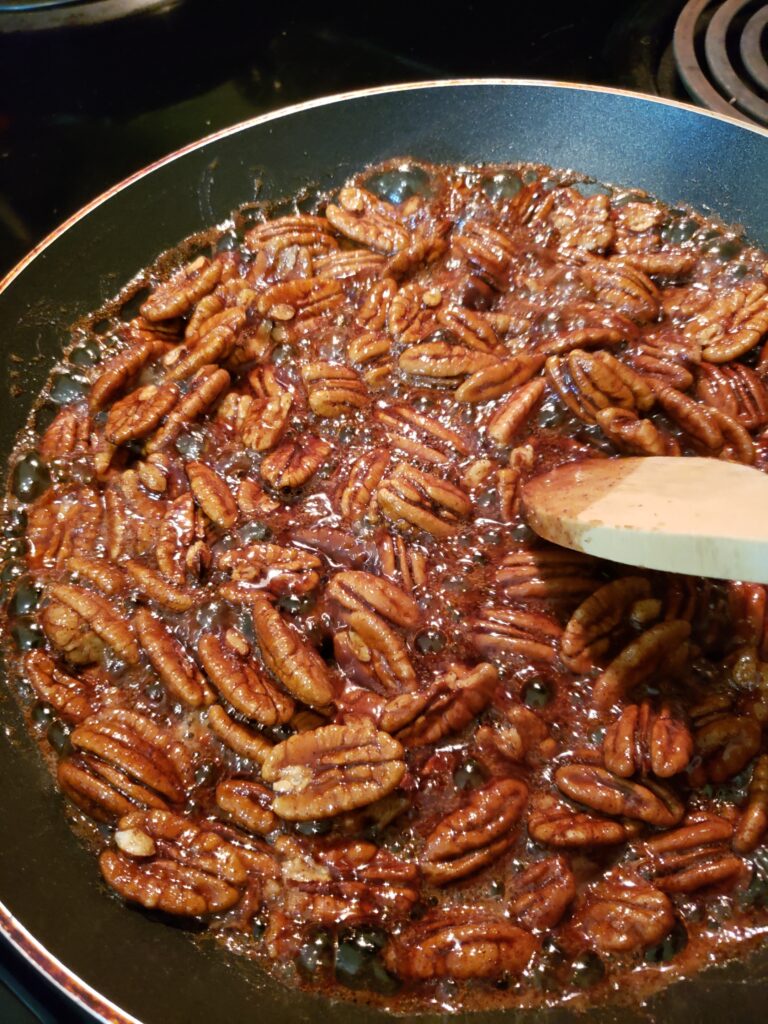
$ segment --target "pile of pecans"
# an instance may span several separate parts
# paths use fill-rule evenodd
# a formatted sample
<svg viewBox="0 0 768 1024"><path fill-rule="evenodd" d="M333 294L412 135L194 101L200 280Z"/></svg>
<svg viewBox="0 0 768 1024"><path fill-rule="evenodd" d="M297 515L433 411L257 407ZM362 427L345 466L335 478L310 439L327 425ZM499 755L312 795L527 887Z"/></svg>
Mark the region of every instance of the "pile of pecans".
<svg viewBox="0 0 768 1024"><path fill-rule="evenodd" d="M520 516L520 486L532 476L571 460L628 455L706 455L768 467L768 263L736 233L635 191L608 189L541 166L450 168L399 161L362 173L329 201L221 235L207 252L170 272L146 275L149 291L133 319L114 313L78 348L80 392L70 393L34 446L20 448L8 508L25 548L5 616L17 649L24 707L65 792L99 852L100 873L116 893L147 908L202 919L238 948L329 992L347 985L392 1008L545 1004L575 996L598 1002L619 988L632 997L751 944L768 929L768 747L768 636L765 588L624 569L538 541Z"/></svg>

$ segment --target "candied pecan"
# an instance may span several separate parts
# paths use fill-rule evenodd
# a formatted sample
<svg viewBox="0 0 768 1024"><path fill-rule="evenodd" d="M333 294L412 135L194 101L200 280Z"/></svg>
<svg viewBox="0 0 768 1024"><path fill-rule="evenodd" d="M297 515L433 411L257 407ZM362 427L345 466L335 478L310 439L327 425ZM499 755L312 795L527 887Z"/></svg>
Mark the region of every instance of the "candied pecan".
<svg viewBox="0 0 768 1024"><path fill-rule="evenodd" d="M500 350L500 343L490 322L480 313L462 306L453 304L447 307L440 308L436 315L438 323L468 348L483 352L492 352Z"/></svg>
<svg viewBox="0 0 768 1024"><path fill-rule="evenodd" d="M657 383L661 386L671 386L680 391L688 390L694 382L693 372L701 363L700 348L685 339L673 328L665 326L652 333L645 332L639 341L624 353L624 358L640 373L650 380L652 384Z"/></svg>
<svg viewBox="0 0 768 1024"><path fill-rule="evenodd" d="M726 712L703 715L700 708L693 708L690 713L694 723L694 750L702 761L698 774L715 783L723 782L739 773L752 759L759 750L761 738L760 724L751 716Z"/></svg>
<svg viewBox="0 0 768 1024"><path fill-rule="evenodd" d="M82 678L75 678L62 671L46 653L38 649L26 653L23 660L23 671L25 680L30 684L38 699L50 705L65 720L76 723L82 722L94 712L94 698L90 693Z"/></svg>
<svg viewBox="0 0 768 1024"><path fill-rule="evenodd" d="M676 824L683 818L685 807L671 791L649 780L640 783L630 781L597 766L573 764L559 768L555 773L554 780L560 790L569 797L593 809L606 814L644 821L659 827L668 828Z"/></svg>
<svg viewBox="0 0 768 1024"><path fill-rule="evenodd" d="M630 705L624 708L619 718L607 729L603 746L604 763L606 768L615 775L626 778L638 773L645 775L651 773L661 778L671 777L685 770L693 755L693 739L689 730L683 722L674 718L668 707L662 707L660 712L654 712L647 701L639 705Z"/></svg>
<svg viewBox="0 0 768 1024"><path fill-rule="evenodd" d="M387 326L390 334L404 345L411 344L424 338L437 329L436 310L424 299L429 293L427 288L416 282L409 282L392 295L387 312Z"/></svg>
<svg viewBox="0 0 768 1024"><path fill-rule="evenodd" d="M258 733L237 722L228 715L220 705L214 704L207 711L207 723L212 732L229 748L241 757L260 763L272 748L273 744Z"/></svg>
<svg viewBox="0 0 768 1024"><path fill-rule="evenodd" d="M598 302L630 317L637 323L645 323L657 318L659 311L659 291L649 277L642 271L620 257L614 257L606 260L590 260L580 271L580 276L593 290Z"/></svg>
<svg viewBox="0 0 768 1024"><path fill-rule="evenodd" d="M201 255L191 263L179 270L166 281L158 285L147 300L141 305L141 313L149 322L170 319L185 313L202 298L213 290L221 277L222 265L219 261L211 261Z"/></svg>
<svg viewBox="0 0 768 1024"><path fill-rule="evenodd" d="M185 581L185 562L187 551L194 541L196 533L196 522L194 502L191 492L186 492L167 505L160 524L155 549L155 554L158 566L163 575L176 584L183 585Z"/></svg>
<svg viewBox="0 0 768 1024"><path fill-rule="evenodd" d="M524 870L506 875L505 896L510 914L526 928L535 931L550 930L558 924L576 895L576 883L567 856L557 854L532 863Z"/></svg>
<svg viewBox="0 0 768 1024"><path fill-rule="evenodd" d="M602 348L635 341L638 335L637 326L627 317L604 306L588 302L579 302L567 306L554 316L550 314L542 315L533 329L537 352L547 355L567 353L571 350Z"/></svg>
<svg viewBox="0 0 768 1024"><path fill-rule="evenodd" d="M675 920L674 909L668 896L637 875L626 871L612 873L584 890L574 911L576 929L582 933L590 945L604 952L626 952L658 943L673 927Z"/></svg>
<svg viewBox="0 0 768 1024"><path fill-rule="evenodd" d="M105 426L105 437L111 444L120 445L132 440L143 438L151 434L161 421L175 406L180 394L178 387L171 382L159 386L149 385L132 392L114 404L109 413Z"/></svg>
<svg viewBox="0 0 768 1024"><path fill-rule="evenodd" d="M236 523L238 512L236 502L228 486L221 476L204 463L193 461L186 463L185 468L192 492L198 504L213 523L222 530L230 529Z"/></svg>
<svg viewBox="0 0 768 1024"><path fill-rule="evenodd" d="M412 592L416 588L424 585L427 581L427 558L424 552L419 550L414 545L408 546L400 535L391 536L387 534L378 541L379 561L383 575L402 583L403 589L407 592Z"/></svg>
<svg viewBox="0 0 768 1024"><path fill-rule="evenodd" d="M326 595L348 612L355 612L368 606L381 615L400 626L414 628L420 623L420 610L411 597L390 581L367 572L353 571L344 571L335 574L326 588Z"/></svg>
<svg viewBox="0 0 768 1024"><path fill-rule="evenodd" d="M101 639L92 629L88 621L75 610L58 601L51 601L40 612L40 623L50 643L71 665L88 665L99 661L103 653L103 644Z"/></svg>
<svg viewBox="0 0 768 1024"><path fill-rule="evenodd" d="M384 951L385 965L398 976L412 980L491 978L518 974L524 970L536 947L536 941L530 933L512 924L504 918L489 914L480 909L467 907L453 907L445 911L437 911L406 927L390 941Z"/></svg>
<svg viewBox="0 0 768 1024"><path fill-rule="evenodd" d="M691 625L687 621L673 619L656 624L628 644L624 649L608 666L595 682L592 693L593 701L598 709L605 710L631 691L638 684L663 667L669 673L675 673L688 657L688 641L691 631Z"/></svg>
<svg viewBox="0 0 768 1024"><path fill-rule="evenodd" d="M338 195L338 204L330 203L326 208L326 216L331 225L342 235L386 255L390 255L408 247L410 240L409 232L398 219L396 207L376 197L362 188L342 188Z"/></svg>
<svg viewBox="0 0 768 1024"><path fill-rule="evenodd" d="M749 282L713 298L705 308L694 316L684 327L686 337L702 346L702 356L705 361L716 363L724 363L737 358L755 347L768 330L768 289L764 283Z"/></svg>
<svg viewBox="0 0 768 1024"><path fill-rule="evenodd" d="M169 804L181 804L189 787L191 772L189 756L184 746L146 717L132 711L118 709L98 713L79 724L70 737L74 753L61 761L58 767L58 780L63 792L89 815L100 820L111 820L114 816L127 813L137 807L166 809Z"/></svg>
<svg viewBox="0 0 768 1024"><path fill-rule="evenodd" d="M468 219L464 224L460 233L454 236L453 244L468 260L483 271L492 285L499 290L503 290L515 253L514 243L511 238L487 224L474 219Z"/></svg>
<svg viewBox="0 0 768 1024"><path fill-rule="evenodd" d="M166 343L150 336L137 341L100 365L101 373L92 385L89 394L89 407L92 412L98 411L111 401L116 395L133 381L143 367L167 351L168 347Z"/></svg>
<svg viewBox="0 0 768 1024"><path fill-rule="evenodd" d="M341 364L323 360L302 365L301 376L307 388L309 405L314 413L325 418L336 418L365 407L369 401L367 389L357 373L352 369Z"/></svg>
<svg viewBox="0 0 768 1024"><path fill-rule="evenodd" d="M215 698L213 693L200 671L181 644L162 622L147 609L139 608L132 619L140 642L151 664L161 681L173 697L190 707L198 707L212 703Z"/></svg>
<svg viewBox="0 0 768 1024"><path fill-rule="evenodd" d="M251 402L241 428L242 441L246 446L260 452L268 451L276 445L285 432L293 402L293 396L289 391L281 389L278 394L265 397L257 397Z"/></svg>
<svg viewBox="0 0 768 1024"><path fill-rule="evenodd" d="M477 758L493 772L497 766L506 762L535 764L553 748L546 723L531 710L520 704L505 709L505 719L478 728L475 737Z"/></svg>
<svg viewBox="0 0 768 1024"><path fill-rule="evenodd" d="M260 473L265 482L277 489L289 489L301 487L310 480L326 460L332 449L327 442L311 435L306 435L299 441L288 441L281 445L264 458L261 464Z"/></svg>
<svg viewBox="0 0 768 1024"><path fill-rule="evenodd" d="M272 808L282 819L300 821L331 817L341 812L364 806L386 795L398 786L405 772L402 746L386 733L377 730L369 719L358 719L343 725L331 725L293 736L274 747L262 762L262 776L271 783L276 794Z"/></svg>
<svg viewBox="0 0 768 1024"><path fill-rule="evenodd" d="M288 722L294 713L295 707L293 700L278 690L257 663L239 654L213 634L204 634L198 642L198 654L205 671L216 689L234 709L266 726L276 726Z"/></svg>
<svg viewBox="0 0 768 1024"><path fill-rule="evenodd" d="M483 402L497 398L511 391L515 391L516 396L525 393L527 388L522 388L539 369L543 363L543 356L521 354L472 373L455 391L454 396L457 401L470 403ZM530 412L537 400L531 402L526 414ZM532 391L530 384L527 391ZM505 408L511 404L507 401Z"/></svg>
<svg viewBox="0 0 768 1024"><path fill-rule="evenodd" d="M560 249L593 252L603 252L615 238L615 228L610 217L610 201L608 196L600 193L585 197L580 195L574 188L560 188L551 193L544 202L544 208L549 207L549 201L553 200L547 220L558 233Z"/></svg>
<svg viewBox="0 0 768 1024"><path fill-rule="evenodd" d="M537 378L516 389L494 412L487 424L488 434L494 441L501 445L508 445L525 424L543 397L546 389L546 382L541 378Z"/></svg>
<svg viewBox="0 0 768 1024"><path fill-rule="evenodd" d="M167 581L157 572L141 562L132 559L125 562L125 567L132 580L134 585L145 599L152 600L162 607L172 611L183 612L189 610L196 601L192 593Z"/></svg>
<svg viewBox="0 0 768 1024"><path fill-rule="evenodd" d="M521 780L502 779L472 793L466 804L443 818L426 839L422 859L422 871L433 884L442 885L471 874L495 860L510 846L515 837L513 827L520 818L528 798L528 788Z"/></svg>
<svg viewBox="0 0 768 1024"><path fill-rule="evenodd" d="M406 748L421 746L436 742L447 735L461 731L483 710L492 698L498 683L498 672L489 663L481 663L470 669L455 664L446 670L427 691L402 695L394 698L385 705L379 720L380 728L395 735Z"/></svg>
<svg viewBox="0 0 768 1024"><path fill-rule="evenodd" d="M445 426L436 419L420 413L404 404L400 403L378 408L374 413L374 418L385 426L387 433L387 441L394 449L402 451L424 462L441 464L450 462L457 452L463 455L469 454L470 449L461 435Z"/></svg>
<svg viewBox="0 0 768 1024"><path fill-rule="evenodd" d="M531 551L513 552L503 558L495 574L497 584L508 597L516 600L528 598L577 599L593 592L596 588L595 573L597 564L593 558L574 552L552 546Z"/></svg>
<svg viewBox="0 0 768 1024"><path fill-rule="evenodd" d="M678 828L647 840L638 846L637 869L650 879L657 888L668 893L690 893L709 886L730 887L745 876L745 865L741 858L733 854L729 848L733 830L732 823L714 813L693 814Z"/></svg>
<svg viewBox="0 0 768 1024"><path fill-rule="evenodd" d="M506 522L513 522L519 512L522 498L521 489L523 479L533 468L535 460L535 452L533 446L528 443L514 448L510 453L508 466L499 470L497 474L497 483L501 518Z"/></svg>
<svg viewBox="0 0 768 1024"><path fill-rule="evenodd" d="M279 820L269 807L272 795L270 791L258 782L248 779L235 778L224 781L217 785L215 793L216 804L231 821L252 833L266 835L278 828Z"/></svg>
<svg viewBox="0 0 768 1024"><path fill-rule="evenodd" d="M265 665L288 692L296 698L312 707L325 707L334 697L334 687L325 663L313 648L309 646L293 628L287 625L265 597L254 594L251 600L254 626L258 642Z"/></svg>
<svg viewBox="0 0 768 1024"><path fill-rule="evenodd" d="M755 760L748 791L747 802L734 832L733 847L737 853L749 853L760 844L768 828L768 755L764 754Z"/></svg>
<svg viewBox="0 0 768 1024"><path fill-rule="evenodd" d="M633 411L612 407L599 410L595 415L595 420L605 436L621 451L634 455L675 456L680 454L679 446L673 437L660 431L651 420L639 418Z"/></svg>
<svg viewBox="0 0 768 1024"><path fill-rule="evenodd" d="M314 257L312 261L312 267L315 273L323 277L329 277L338 279L378 277L387 271L387 260L383 255L365 250L335 250L325 255Z"/></svg>
<svg viewBox="0 0 768 1024"><path fill-rule="evenodd" d="M234 350L237 340L237 333L245 317L241 310L229 309L220 315L220 322L198 337L186 340L184 344L175 349L164 357L163 361L167 367L166 379L170 381L184 381L205 367L227 360Z"/></svg>
<svg viewBox="0 0 768 1024"><path fill-rule="evenodd" d="M199 917L227 910L239 900L247 879L246 868L236 848L217 834L169 811L131 812L120 819L114 839L119 852L108 849L101 854L99 864L105 881L126 900L176 915Z"/></svg>
<svg viewBox="0 0 768 1024"><path fill-rule="evenodd" d="M313 254L323 254L337 250L338 244L327 218L306 214L293 214L265 221L252 227L245 233L244 240L245 246L253 252L266 249L272 258L288 247L299 246L305 247Z"/></svg>
<svg viewBox="0 0 768 1024"><path fill-rule="evenodd" d="M512 655L519 655L534 661L553 662L556 656L554 644L561 638L561 626L553 619L541 611L526 611L497 607L481 609L480 614L470 619L468 639L477 650L486 657L500 659Z"/></svg>
<svg viewBox="0 0 768 1024"><path fill-rule="evenodd" d="M192 379L190 386L167 417L165 423L145 444L146 453L153 453L173 444L185 428L205 412L219 397L230 381L229 373L224 369L211 365L201 367Z"/></svg>
<svg viewBox="0 0 768 1024"><path fill-rule="evenodd" d="M398 358L399 367L410 375L432 379L444 379L449 380L475 374L480 371L498 364L500 356L468 348L464 345L441 340L420 342L405 349Z"/></svg>
<svg viewBox="0 0 768 1024"><path fill-rule="evenodd" d="M385 849L364 841L337 842L327 848L311 851L301 848L293 838L283 835L274 840L280 855L282 879L286 886L282 907L291 918L337 927L341 921L347 926L367 922L401 919L407 916L417 899L418 868L414 865L404 862Z"/></svg>
<svg viewBox="0 0 768 1024"><path fill-rule="evenodd" d="M90 430L90 419L86 410L81 407L68 406L61 409L40 439L37 448L41 461L48 463L62 459L77 452L83 451L88 445Z"/></svg>
<svg viewBox="0 0 768 1024"><path fill-rule="evenodd" d="M268 589L278 594L286 592L306 593L317 586L320 578L318 572L322 567L322 562L315 554L298 548L266 543L254 543L241 548L223 552L217 559L217 566L229 572L234 581L263 582Z"/></svg>
<svg viewBox="0 0 768 1024"><path fill-rule="evenodd" d="M754 370L740 363L721 365L713 363L702 363L697 378L696 392L699 399L725 413L748 430L753 430L768 424L768 391L760 377Z"/></svg>
<svg viewBox="0 0 768 1024"><path fill-rule="evenodd" d="M53 599L73 612L84 621L93 632L119 656L130 664L137 664L139 656L139 649L132 628L125 618L105 597L71 584L60 584L56 583L49 586L48 591Z"/></svg>
<svg viewBox="0 0 768 1024"><path fill-rule="evenodd" d="M652 587L646 578L635 576L625 576L612 581L597 589L578 606L567 623L561 637L560 652L564 664L574 672L581 673L588 671L601 661L612 645L616 629L629 620L634 605L650 597Z"/></svg>
<svg viewBox="0 0 768 1024"><path fill-rule="evenodd" d="M603 818L576 810L552 796L544 793L538 793L533 796L532 807L528 820L528 833L537 841L550 846L565 848L575 848L619 844L638 834L642 827L639 821Z"/></svg>
<svg viewBox="0 0 768 1024"><path fill-rule="evenodd" d="M379 280L372 282L369 288L362 297L356 316L357 323L368 331L378 332L385 328L390 304L398 289L398 285L395 279L391 277L383 277Z"/></svg>
<svg viewBox="0 0 768 1024"><path fill-rule="evenodd" d="M311 277L274 284L259 294L255 304L260 315L281 321L289 321L295 318L305 320L337 307L344 300L341 284L332 278Z"/></svg>
<svg viewBox="0 0 768 1024"><path fill-rule="evenodd" d="M360 456L351 463L348 474L339 489L338 501L340 510L345 519L355 522L364 517L369 511L374 500L375 493L387 467L390 455L388 449L374 448Z"/></svg>
<svg viewBox="0 0 768 1024"><path fill-rule="evenodd" d="M368 331L348 341L347 354L349 361L362 367L362 379L370 388L381 388L386 382L392 368L392 361L390 357L391 343L389 338L383 333L376 331Z"/></svg>
<svg viewBox="0 0 768 1024"><path fill-rule="evenodd" d="M654 393L642 377L627 365L605 351L590 353L574 348L565 356L550 356L545 363L549 383L569 409L581 419L590 424L596 422L596 415L600 410L610 407L617 407L632 411L638 409L646 411L654 404Z"/></svg>
<svg viewBox="0 0 768 1024"><path fill-rule="evenodd" d="M404 523L418 528L435 537L442 538L451 536L459 530L461 520L466 518L471 512L471 503L465 492L454 484L431 473L422 471L405 463L401 463L382 480L377 491L377 501L384 515L395 524Z"/></svg>
<svg viewBox="0 0 768 1024"><path fill-rule="evenodd" d="M74 581L82 580L90 583L108 596L114 596L127 589L127 580L125 574L116 566L111 563L107 559L73 555L67 559L66 567Z"/></svg>

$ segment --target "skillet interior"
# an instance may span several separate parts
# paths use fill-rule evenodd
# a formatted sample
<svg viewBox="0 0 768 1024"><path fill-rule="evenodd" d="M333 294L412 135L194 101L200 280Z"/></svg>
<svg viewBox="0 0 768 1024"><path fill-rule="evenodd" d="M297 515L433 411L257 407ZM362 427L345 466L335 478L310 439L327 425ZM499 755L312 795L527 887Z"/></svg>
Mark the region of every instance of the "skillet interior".
<svg viewBox="0 0 768 1024"><path fill-rule="evenodd" d="M266 197L291 194L309 182L322 188L338 184L356 168L399 154L440 162L537 160L557 167L573 167L603 181L641 187L669 203L682 202L747 226L749 240L768 248L768 197L760 185L768 165L768 135L684 107L601 90L519 83L483 83L419 86L359 94L327 104L305 106L214 139L155 169L91 210L43 250L0 295L0 345L6 362L5 395L0 407L0 450L4 463L31 401L68 336L67 325L103 303L141 268L185 236L226 218L233 208L254 198L254 180L263 179ZM0 929L13 932L12 915L74 973L124 1011L101 1010L107 1020L139 1019L143 1024L177 1024L245 1020L253 1013L284 1024L318 1021L328 1008L321 1000L279 987L251 965L209 944L199 949L178 929L162 926L106 896L93 861L66 826L60 799L25 731L12 698L0 694L0 901ZM592 1021L717 1021L735 1013L744 1024L762 1019L768 988L768 948L743 965L717 970L660 994L645 1011L603 1010L589 1014ZM347 1024L366 1024L391 1019L379 1011L349 1004L334 1007L334 1018ZM532 1014L498 1013L456 1017L475 1024L532 1019ZM24 395L12 398L10 371L19 369L12 356L22 356ZM536 1019L556 1024L575 1019L567 1010L537 1015Z"/></svg>

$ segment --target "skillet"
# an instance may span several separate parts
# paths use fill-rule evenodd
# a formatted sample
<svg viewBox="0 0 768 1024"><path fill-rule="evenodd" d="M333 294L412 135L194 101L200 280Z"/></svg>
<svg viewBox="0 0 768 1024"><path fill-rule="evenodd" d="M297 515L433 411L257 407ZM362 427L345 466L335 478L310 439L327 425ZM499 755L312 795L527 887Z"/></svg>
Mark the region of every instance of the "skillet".
<svg viewBox="0 0 768 1024"><path fill-rule="evenodd" d="M6 363L0 412L0 450L4 464L30 404L68 338L68 325L112 296L139 270L188 235L225 220L234 208L254 199L257 181L263 182L260 199L290 195L307 184L324 189L340 184L353 170L398 154L436 162L533 161L580 170L604 182L641 187L670 204L685 202L728 223L743 222L750 241L768 248L768 132L680 104L614 90L541 82L482 80L396 86L330 97L269 114L213 135L168 157L111 189L62 225L0 283L0 347ZM100 1020L122 1024L210 1024L259 1018L281 1024L314 1024L330 1012L323 999L281 987L252 964L118 903L101 885L94 861L66 826L61 799L23 725L12 697L0 691L0 929L29 960ZM644 1009L602 1008L578 1018L568 1010L537 1011L536 1022L561 1024L579 1019L591 1022L718 1022L733 1015L743 1024L762 1020L768 992L768 947L744 962L713 970L658 994ZM342 1024L384 1024L392 1018L377 1009L351 1004L334 1004L333 1017ZM521 1024L534 1018L529 1011L456 1016L464 1024ZM446 1019L438 1013L417 1018L424 1023ZM24 393L16 394L21 365Z"/></svg>

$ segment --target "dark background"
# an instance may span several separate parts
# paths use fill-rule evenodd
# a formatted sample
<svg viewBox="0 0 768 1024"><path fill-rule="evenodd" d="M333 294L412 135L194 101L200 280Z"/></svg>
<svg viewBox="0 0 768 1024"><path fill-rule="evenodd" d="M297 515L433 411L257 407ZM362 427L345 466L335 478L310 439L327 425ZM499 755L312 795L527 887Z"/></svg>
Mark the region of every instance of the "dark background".
<svg viewBox="0 0 768 1024"><path fill-rule="evenodd" d="M0 277L64 219L109 186L165 154L208 133L281 106L340 91L399 82L452 77L532 77L625 87L685 99L671 56L672 27L683 4L677 0L587 0L443 4L404 0L372 0L368 3L315 3L310 9L290 2L264 5L255 0L170 0L157 12L98 26L10 32L9 25L23 7L35 7L35 0L0 0ZM0 1024L75 1024L86 1019L5 945L0 943Z"/></svg>

